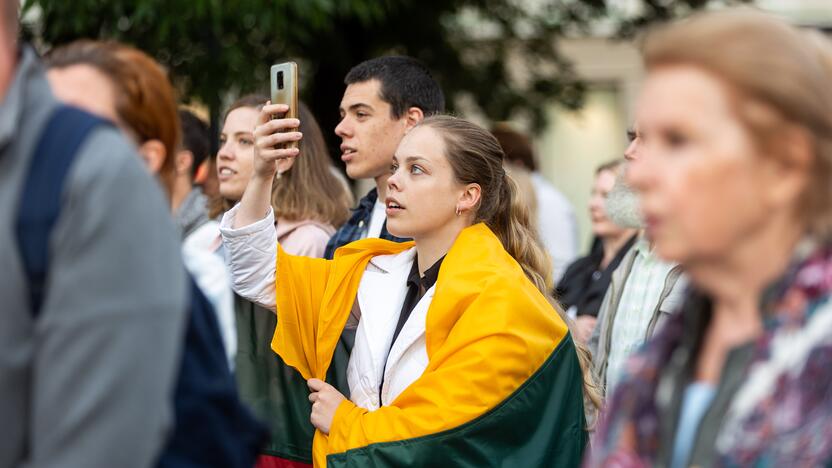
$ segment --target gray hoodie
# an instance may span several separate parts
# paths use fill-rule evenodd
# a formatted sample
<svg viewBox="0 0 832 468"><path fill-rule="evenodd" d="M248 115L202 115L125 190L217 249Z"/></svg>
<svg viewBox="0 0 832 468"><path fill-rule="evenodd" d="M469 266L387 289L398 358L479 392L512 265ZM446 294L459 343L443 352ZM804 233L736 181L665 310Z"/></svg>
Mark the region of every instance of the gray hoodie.
<svg viewBox="0 0 832 468"><path fill-rule="evenodd" d="M199 187L194 187L184 199L174 215L175 222L180 231L183 240L203 225L210 221L207 208L208 200Z"/></svg>
<svg viewBox="0 0 832 468"><path fill-rule="evenodd" d="M65 183L62 211L50 238L50 262L44 303L35 321L27 300L25 279L15 236L16 212L28 164L47 119L57 106L35 53L26 47L21 51L13 82L0 104L0 245L0 268L3 272L0 284L0 421L4 424L0 441L0 467L145 467L154 464L172 425L173 388L180 361L186 306L186 278L180 255L179 238L158 185L143 168L133 148L114 128L96 129L83 144Z"/></svg>

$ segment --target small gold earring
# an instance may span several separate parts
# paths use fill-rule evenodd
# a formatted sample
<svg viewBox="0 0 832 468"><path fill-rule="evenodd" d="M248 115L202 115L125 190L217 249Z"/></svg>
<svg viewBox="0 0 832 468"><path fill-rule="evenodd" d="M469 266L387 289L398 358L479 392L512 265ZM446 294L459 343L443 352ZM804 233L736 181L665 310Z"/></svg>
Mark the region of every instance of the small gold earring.
<svg viewBox="0 0 832 468"><path fill-rule="evenodd" d="M456 208L456 215L457 217L460 216L461 212L458 206Z"/></svg>

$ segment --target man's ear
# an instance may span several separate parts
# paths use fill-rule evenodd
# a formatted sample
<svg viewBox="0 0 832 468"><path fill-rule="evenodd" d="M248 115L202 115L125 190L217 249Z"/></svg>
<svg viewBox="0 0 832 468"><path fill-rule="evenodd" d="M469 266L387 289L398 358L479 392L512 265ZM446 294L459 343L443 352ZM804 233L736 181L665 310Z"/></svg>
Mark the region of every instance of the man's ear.
<svg viewBox="0 0 832 468"><path fill-rule="evenodd" d="M411 129L423 120L425 116L421 108L415 107L410 107L405 114L406 124L407 130Z"/></svg>
<svg viewBox="0 0 832 468"><path fill-rule="evenodd" d="M178 152L177 151L175 164L176 168L176 173L179 177L185 175L190 176L193 166L193 162L194 158L192 152L188 150L182 150Z"/></svg>
<svg viewBox="0 0 832 468"><path fill-rule="evenodd" d="M138 151L150 172L155 175L159 173L164 163L166 155L166 150L164 145L160 140L152 139L143 143L139 146Z"/></svg>

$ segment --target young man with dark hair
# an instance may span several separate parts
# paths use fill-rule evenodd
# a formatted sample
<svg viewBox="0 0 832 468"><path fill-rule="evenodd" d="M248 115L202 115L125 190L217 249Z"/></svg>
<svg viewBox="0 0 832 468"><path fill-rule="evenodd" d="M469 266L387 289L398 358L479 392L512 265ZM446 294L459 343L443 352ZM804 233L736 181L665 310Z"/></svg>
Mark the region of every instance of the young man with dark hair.
<svg viewBox="0 0 832 468"><path fill-rule="evenodd" d="M325 257L331 259L337 248L359 239L373 237L400 241L386 231L385 203L386 184L394 152L405 133L427 116L443 112L445 103L443 92L426 67L414 58L399 56L385 56L365 61L351 69L344 81L347 86L340 106L341 120L334 132L342 139L341 149L348 176L353 179L373 178L377 186L363 197L350 218L332 237L327 246Z"/></svg>
<svg viewBox="0 0 832 468"><path fill-rule="evenodd" d="M381 86L379 96L391 106L391 117L397 119L402 117L410 107L421 108L426 115L442 112L444 108L444 96L438 85L433 79L429 70L420 62L410 57L404 56L386 56L365 61L354 67L349 71L344 80L346 86L378 79Z"/></svg>
<svg viewBox="0 0 832 468"><path fill-rule="evenodd" d="M38 57L28 46L16 44L18 0L0 0L0 235L1 248L0 315L0 419L4 424L0 445L0 467L35 466L40 467L93 466L145 467L155 464L172 427L174 380L179 366L187 303L187 278L182 265L177 237L162 191L143 166L132 145L116 129L83 112L60 106L53 96ZM43 206L30 204L43 198L58 206L54 223L28 218ZM50 178L63 173L62 186L39 183L31 174ZM36 262L34 256L48 254L41 276L32 274ZM70 164L65 172L59 167L67 160ZM21 236L23 231L39 235ZM55 199L45 194L54 190Z"/></svg>

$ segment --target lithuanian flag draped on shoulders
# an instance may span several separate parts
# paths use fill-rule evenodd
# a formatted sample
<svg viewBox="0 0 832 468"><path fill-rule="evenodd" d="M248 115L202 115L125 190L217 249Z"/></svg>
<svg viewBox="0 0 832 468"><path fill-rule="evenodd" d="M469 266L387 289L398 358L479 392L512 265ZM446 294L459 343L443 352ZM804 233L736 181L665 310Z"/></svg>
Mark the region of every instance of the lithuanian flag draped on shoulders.
<svg viewBox="0 0 832 468"><path fill-rule="evenodd" d="M337 409L329 436L316 432L312 447L315 467L416 466L471 467L494 466L579 466L586 441L582 378L576 351L565 324L486 225L478 224L463 230L443 261L426 320L426 342L429 361L426 371L389 405L371 412L345 400ZM291 256L279 250L276 274L278 322L271 348L305 378L325 378L354 301L364 269L372 257L399 253L414 246L410 243L399 244L377 239L365 239L340 248L332 261Z"/></svg>

